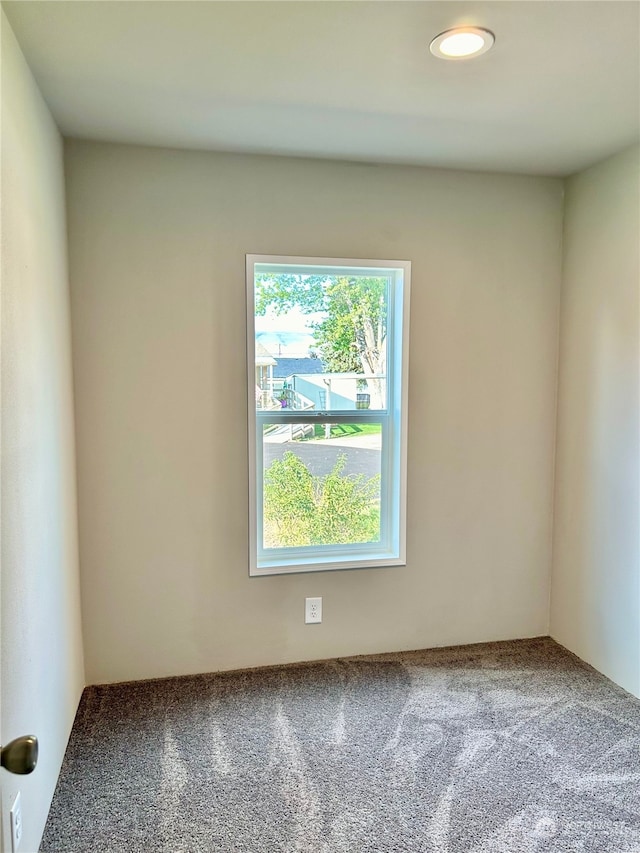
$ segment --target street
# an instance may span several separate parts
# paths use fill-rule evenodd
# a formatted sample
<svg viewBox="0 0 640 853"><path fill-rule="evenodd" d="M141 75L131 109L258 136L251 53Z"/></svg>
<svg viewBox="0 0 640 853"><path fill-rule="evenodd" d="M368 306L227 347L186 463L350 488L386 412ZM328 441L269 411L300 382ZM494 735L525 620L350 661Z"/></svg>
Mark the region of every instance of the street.
<svg viewBox="0 0 640 853"><path fill-rule="evenodd" d="M346 457L346 463L342 474L354 476L361 474L368 479L380 474L380 435L365 437L370 440L354 438L305 441L271 442L264 441L264 467L268 468L275 459L281 459L288 450L301 459L313 475L324 476L332 471L338 457L343 453Z"/></svg>

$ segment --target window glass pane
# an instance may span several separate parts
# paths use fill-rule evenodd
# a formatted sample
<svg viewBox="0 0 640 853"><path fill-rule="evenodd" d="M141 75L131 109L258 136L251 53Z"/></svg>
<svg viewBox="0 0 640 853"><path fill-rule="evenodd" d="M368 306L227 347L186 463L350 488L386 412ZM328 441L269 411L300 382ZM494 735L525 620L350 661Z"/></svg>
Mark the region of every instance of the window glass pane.
<svg viewBox="0 0 640 853"><path fill-rule="evenodd" d="M385 276L368 276L356 274L335 275L277 272L257 263L254 282L255 314L255 392L257 409L280 409L324 411L378 409L387 409L387 331L389 296L389 278Z"/></svg>
<svg viewBox="0 0 640 853"><path fill-rule="evenodd" d="M330 424L311 425L291 424L271 424L263 426L263 514L263 541L265 549L323 545L361 544L379 542L381 538L380 506L382 423Z"/></svg>

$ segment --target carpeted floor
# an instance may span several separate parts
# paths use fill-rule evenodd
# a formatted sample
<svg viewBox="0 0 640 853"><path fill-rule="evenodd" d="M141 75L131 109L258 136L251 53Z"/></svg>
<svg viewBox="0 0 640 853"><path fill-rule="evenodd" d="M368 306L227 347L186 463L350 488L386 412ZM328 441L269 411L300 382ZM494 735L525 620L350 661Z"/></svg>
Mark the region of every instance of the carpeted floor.
<svg viewBox="0 0 640 853"><path fill-rule="evenodd" d="M534 853L640 853L640 703L548 639L345 659L285 667L88 688L81 703L43 839L42 852L96 851L102 853L157 851L222 851L226 853L391 853Z"/></svg>

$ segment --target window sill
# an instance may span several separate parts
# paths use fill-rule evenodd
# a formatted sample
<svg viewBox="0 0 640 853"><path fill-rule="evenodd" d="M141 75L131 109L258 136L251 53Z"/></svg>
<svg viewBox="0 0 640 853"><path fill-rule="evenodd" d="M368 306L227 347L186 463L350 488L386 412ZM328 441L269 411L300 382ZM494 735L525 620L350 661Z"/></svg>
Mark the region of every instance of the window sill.
<svg viewBox="0 0 640 853"><path fill-rule="evenodd" d="M266 560L262 561L256 566L250 566L250 576L266 576L284 574L362 569L379 568L399 566L405 566L407 562L404 558L383 553L376 553L357 559L350 560L340 559L325 559L317 562L301 561L295 558L289 561L281 559L270 561Z"/></svg>

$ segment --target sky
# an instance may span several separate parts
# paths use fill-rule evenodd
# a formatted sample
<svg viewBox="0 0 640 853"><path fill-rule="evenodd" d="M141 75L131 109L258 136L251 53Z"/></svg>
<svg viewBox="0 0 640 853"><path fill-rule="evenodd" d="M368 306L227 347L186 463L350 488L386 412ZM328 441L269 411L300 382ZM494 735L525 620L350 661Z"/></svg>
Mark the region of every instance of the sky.
<svg viewBox="0 0 640 853"><path fill-rule="evenodd" d="M255 316L255 323L256 339L275 357L281 356L290 357L305 357L309 355L309 349L313 347L315 342L310 328L313 323L317 322L322 318L322 314L304 314L296 307L285 314L279 315L269 309L264 316Z"/></svg>

